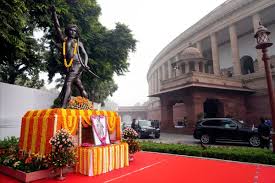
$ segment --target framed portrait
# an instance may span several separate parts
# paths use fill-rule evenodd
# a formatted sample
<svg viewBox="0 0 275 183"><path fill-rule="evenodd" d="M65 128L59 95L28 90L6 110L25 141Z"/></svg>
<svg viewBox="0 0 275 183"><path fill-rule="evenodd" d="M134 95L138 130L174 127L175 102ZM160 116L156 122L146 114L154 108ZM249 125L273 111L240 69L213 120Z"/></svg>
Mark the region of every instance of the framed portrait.
<svg viewBox="0 0 275 183"><path fill-rule="evenodd" d="M106 121L106 117L103 115L92 115L91 118L94 141L95 146L101 146L110 144L110 138L108 130L108 127Z"/></svg>

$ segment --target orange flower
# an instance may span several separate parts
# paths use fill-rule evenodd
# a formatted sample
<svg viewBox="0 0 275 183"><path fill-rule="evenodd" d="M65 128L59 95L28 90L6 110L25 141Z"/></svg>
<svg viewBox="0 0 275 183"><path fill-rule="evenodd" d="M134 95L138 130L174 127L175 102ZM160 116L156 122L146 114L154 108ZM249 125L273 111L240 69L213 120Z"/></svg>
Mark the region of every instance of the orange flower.
<svg viewBox="0 0 275 183"><path fill-rule="evenodd" d="M89 110L93 110L93 103L87 99L79 96L77 97L72 97L72 98L69 102L68 108L71 109L76 109Z"/></svg>
<svg viewBox="0 0 275 183"><path fill-rule="evenodd" d="M28 157L27 159L26 157L25 164L28 164L32 162L32 157Z"/></svg>

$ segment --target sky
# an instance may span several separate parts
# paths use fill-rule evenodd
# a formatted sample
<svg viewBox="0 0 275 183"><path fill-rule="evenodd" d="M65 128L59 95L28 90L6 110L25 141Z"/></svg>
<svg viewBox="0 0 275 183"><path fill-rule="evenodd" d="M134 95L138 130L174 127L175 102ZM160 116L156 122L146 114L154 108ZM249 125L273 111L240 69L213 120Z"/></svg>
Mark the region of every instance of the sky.
<svg viewBox="0 0 275 183"><path fill-rule="evenodd" d="M174 39L183 32L224 2L227 0L143 0L97 0L97 2L101 8L101 15L99 19L104 26L110 29L114 29L117 22L123 23L128 26L137 42L135 52L130 53L128 61L130 63L129 72L127 72L122 76L115 76L114 79L119 89L108 99L121 106L131 106L144 103L149 100L148 95L148 91L147 74L150 64L160 51ZM54 88L55 84L53 81L51 84L47 84L46 89ZM58 74L54 79L59 78ZM45 72L43 77L46 78Z"/></svg>
<svg viewBox="0 0 275 183"><path fill-rule="evenodd" d="M147 73L150 65L153 60L161 50L180 34L224 2L226 0L143 0L97 0L97 1L101 8L100 22L109 29L115 28L115 23L118 22L123 23L128 26L136 40L138 40L135 52L130 54L128 62L130 62L129 71L122 76L115 76L115 81L118 85L118 90L109 99L121 106L130 106L138 104L142 104L148 100L148 92Z"/></svg>

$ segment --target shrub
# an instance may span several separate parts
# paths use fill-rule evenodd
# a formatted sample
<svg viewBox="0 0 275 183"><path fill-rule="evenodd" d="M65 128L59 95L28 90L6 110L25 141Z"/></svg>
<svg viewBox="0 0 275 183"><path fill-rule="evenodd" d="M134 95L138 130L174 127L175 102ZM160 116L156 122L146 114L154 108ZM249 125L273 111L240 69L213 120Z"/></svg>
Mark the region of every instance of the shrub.
<svg viewBox="0 0 275 183"><path fill-rule="evenodd" d="M19 138L15 137L16 136L13 136L9 137L5 137L4 140L0 140L0 149L7 149L11 147L17 147L19 142Z"/></svg>
<svg viewBox="0 0 275 183"><path fill-rule="evenodd" d="M244 162L259 163L275 165L275 154L274 154L269 150L257 148L247 147L215 147L209 146L205 149L199 146L195 145L172 144L168 144L148 142L144 141L146 142L141 142L141 148L143 151L147 151L167 153L183 155L195 156L204 157L214 158L228 160L239 161Z"/></svg>

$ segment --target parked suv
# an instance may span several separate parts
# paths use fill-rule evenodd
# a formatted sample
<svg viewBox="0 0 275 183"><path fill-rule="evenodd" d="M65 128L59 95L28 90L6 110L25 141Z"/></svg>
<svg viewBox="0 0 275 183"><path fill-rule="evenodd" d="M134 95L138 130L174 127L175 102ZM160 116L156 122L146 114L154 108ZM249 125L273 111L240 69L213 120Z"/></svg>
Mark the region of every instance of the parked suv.
<svg viewBox="0 0 275 183"><path fill-rule="evenodd" d="M141 120L136 120L133 128L137 131L139 139L140 138L152 136L155 138L159 138L160 136L160 132L159 123L156 122L158 121Z"/></svg>
<svg viewBox="0 0 275 183"><path fill-rule="evenodd" d="M201 120L197 122L193 135L195 139L200 139L202 143L206 144L213 143L217 140L234 141L242 141L249 142L250 145L254 147L259 147L261 142L260 141L260 137L258 133L257 129L245 127L245 125L239 121L234 119L228 118L207 118Z"/></svg>

